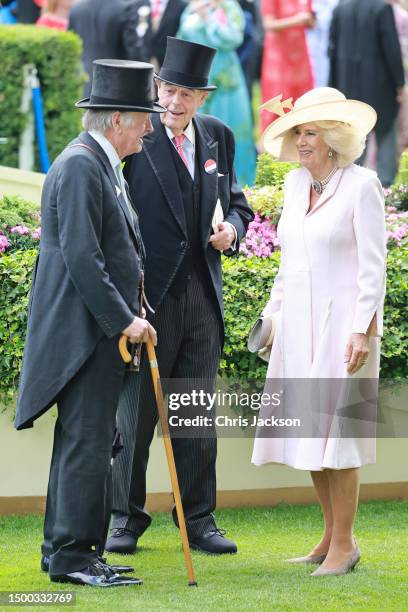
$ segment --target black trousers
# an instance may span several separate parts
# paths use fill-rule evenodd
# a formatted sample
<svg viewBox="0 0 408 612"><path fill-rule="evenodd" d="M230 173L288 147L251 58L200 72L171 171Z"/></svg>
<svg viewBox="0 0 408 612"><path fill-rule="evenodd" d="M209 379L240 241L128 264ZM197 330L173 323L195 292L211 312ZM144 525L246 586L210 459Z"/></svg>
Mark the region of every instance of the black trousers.
<svg viewBox="0 0 408 612"><path fill-rule="evenodd" d="M48 487L42 553L50 558L50 574L55 575L69 573L87 567L104 548L111 507L111 459L117 406L125 368L118 349L118 338L110 339L104 337L98 344L94 352L57 397L58 417L55 425L53 450Z"/></svg>
<svg viewBox="0 0 408 612"><path fill-rule="evenodd" d="M139 536L147 529L151 522L151 517L145 509L146 491L146 473L150 447L158 417L148 360L144 354L140 373L126 373L117 415L117 426L122 435L124 448L113 464L113 527L125 527ZM168 293L152 320L158 334L157 358L161 378L207 379L214 381L218 370L220 354L220 322L213 299L207 286L194 275L184 294L176 298ZM208 438L173 438L173 449L189 537L198 536L215 526L213 512L216 505L216 465L217 443L215 435ZM173 517L176 523L176 514L173 508ZM167 466L163 465L162 469L167 471Z"/></svg>

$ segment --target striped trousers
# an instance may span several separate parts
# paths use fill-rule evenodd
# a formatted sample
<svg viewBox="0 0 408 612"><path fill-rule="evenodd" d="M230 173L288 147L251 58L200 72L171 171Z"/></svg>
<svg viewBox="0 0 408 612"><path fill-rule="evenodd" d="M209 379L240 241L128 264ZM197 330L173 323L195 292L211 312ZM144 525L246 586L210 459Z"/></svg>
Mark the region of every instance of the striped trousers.
<svg viewBox="0 0 408 612"><path fill-rule="evenodd" d="M220 319L215 301L206 282L202 282L195 273L182 295L176 297L168 293L150 321L158 333L157 358L161 378L205 379L214 381L218 370L220 355ZM151 524L151 517L145 509L146 491L146 474L150 446L158 418L156 404L147 356L144 351L140 373L126 372L117 413L117 428L121 432L124 448L113 463L113 509L112 528L122 527L131 530L138 538ZM217 443L215 435L208 438L173 438L173 449L189 537L194 538L215 527L213 513L216 503L216 465ZM174 508L173 519L177 523ZM167 470L167 466L163 465L163 470Z"/></svg>

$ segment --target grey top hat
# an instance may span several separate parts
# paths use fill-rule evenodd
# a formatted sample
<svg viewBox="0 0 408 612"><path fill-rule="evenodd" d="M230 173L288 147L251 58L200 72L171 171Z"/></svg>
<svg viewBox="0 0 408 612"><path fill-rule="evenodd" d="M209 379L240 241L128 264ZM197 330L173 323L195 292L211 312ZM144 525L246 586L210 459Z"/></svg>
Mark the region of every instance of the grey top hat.
<svg viewBox="0 0 408 612"><path fill-rule="evenodd" d="M111 59L100 59L93 62L93 77L90 97L79 101L74 105L79 108L101 110L137 111L158 113L165 112L166 109L154 102L153 74L154 68L151 64L142 62Z"/></svg>

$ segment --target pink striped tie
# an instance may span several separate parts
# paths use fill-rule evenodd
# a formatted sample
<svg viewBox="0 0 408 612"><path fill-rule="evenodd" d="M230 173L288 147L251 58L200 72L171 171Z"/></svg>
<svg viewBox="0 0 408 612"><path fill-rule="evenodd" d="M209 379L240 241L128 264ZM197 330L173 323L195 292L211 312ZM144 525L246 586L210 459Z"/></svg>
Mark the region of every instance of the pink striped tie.
<svg viewBox="0 0 408 612"><path fill-rule="evenodd" d="M181 134L179 135L174 137L174 140L176 148L179 154L187 168L189 171L189 164L184 151L183 147L183 143L186 138L185 134Z"/></svg>

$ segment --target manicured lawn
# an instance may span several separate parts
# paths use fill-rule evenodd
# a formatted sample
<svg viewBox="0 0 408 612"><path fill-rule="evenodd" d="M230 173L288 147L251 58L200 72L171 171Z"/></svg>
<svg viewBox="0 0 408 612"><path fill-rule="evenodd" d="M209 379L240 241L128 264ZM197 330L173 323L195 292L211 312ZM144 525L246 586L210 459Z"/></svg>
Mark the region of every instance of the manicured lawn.
<svg viewBox="0 0 408 612"><path fill-rule="evenodd" d="M140 551L130 557L110 556L110 561L135 563L137 576L144 579L144 586L104 590L50 583L47 576L39 572L39 549L41 541L42 516L0 517L0 590L51 591L74 590L76 594L76 610L107 611L199 610L203 612L223 610L234 611L342 610L382 610L400 612L408 609L408 502L371 502L360 505L356 533L362 552L362 561L354 572L344 577L328 578L310 578L311 567L294 567L285 563L285 558L307 553L320 534L320 513L317 506L281 506L273 508L226 510L217 512L218 523L238 542L239 552L236 556L212 557L194 553L193 560L199 586L195 588L188 587L179 536L167 514L155 514L153 524L141 541ZM32 610L47 609L36 605Z"/></svg>

